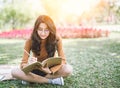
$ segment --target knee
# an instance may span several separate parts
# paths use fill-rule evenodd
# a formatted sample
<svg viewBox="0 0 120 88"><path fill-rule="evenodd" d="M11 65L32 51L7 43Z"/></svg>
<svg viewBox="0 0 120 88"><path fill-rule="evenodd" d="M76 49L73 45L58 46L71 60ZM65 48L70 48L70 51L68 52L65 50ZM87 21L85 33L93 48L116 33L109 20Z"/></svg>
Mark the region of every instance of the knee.
<svg viewBox="0 0 120 88"><path fill-rule="evenodd" d="M70 65L68 65L67 69L67 73L68 75L72 74L73 70L72 66Z"/></svg>
<svg viewBox="0 0 120 88"><path fill-rule="evenodd" d="M64 74L65 78L66 77L72 74L73 70L72 66L70 65L66 65L65 67Z"/></svg>
<svg viewBox="0 0 120 88"><path fill-rule="evenodd" d="M14 78L15 77L16 69L15 68L11 70L11 74Z"/></svg>
<svg viewBox="0 0 120 88"><path fill-rule="evenodd" d="M18 69L16 68L15 68L11 70L11 74L13 78L14 76L16 78L18 73Z"/></svg>

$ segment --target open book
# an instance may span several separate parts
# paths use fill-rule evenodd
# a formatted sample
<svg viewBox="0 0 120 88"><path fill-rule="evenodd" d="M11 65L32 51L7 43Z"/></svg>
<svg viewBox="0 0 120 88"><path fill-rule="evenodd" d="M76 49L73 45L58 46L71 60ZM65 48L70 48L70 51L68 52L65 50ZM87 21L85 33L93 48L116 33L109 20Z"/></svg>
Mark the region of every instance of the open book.
<svg viewBox="0 0 120 88"><path fill-rule="evenodd" d="M62 62L62 58L60 57L52 57L48 58L41 62L36 62L31 64L27 66L22 69L26 74L30 72L35 69L39 69L40 71L40 68L47 68L45 67L49 68L53 67L57 65L60 65ZM42 70L41 69L41 71L42 71Z"/></svg>

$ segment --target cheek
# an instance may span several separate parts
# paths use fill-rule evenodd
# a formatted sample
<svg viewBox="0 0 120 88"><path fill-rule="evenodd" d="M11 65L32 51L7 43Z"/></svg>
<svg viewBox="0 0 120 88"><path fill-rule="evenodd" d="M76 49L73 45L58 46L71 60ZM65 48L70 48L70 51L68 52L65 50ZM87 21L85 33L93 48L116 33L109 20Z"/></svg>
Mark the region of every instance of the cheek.
<svg viewBox="0 0 120 88"><path fill-rule="evenodd" d="M41 32L37 31L37 34L40 35L40 33Z"/></svg>
<svg viewBox="0 0 120 88"><path fill-rule="evenodd" d="M37 31L37 33L39 36L43 35L47 37L49 36L50 32L44 33L46 34L41 34L41 32Z"/></svg>
<svg viewBox="0 0 120 88"><path fill-rule="evenodd" d="M46 33L49 35L50 33L51 32Z"/></svg>
<svg viewBox="0 0 120 88"><path fill-rule="evenodd" d="M48 36L49 36L50 32L49 32L45 35Z"/></svg>

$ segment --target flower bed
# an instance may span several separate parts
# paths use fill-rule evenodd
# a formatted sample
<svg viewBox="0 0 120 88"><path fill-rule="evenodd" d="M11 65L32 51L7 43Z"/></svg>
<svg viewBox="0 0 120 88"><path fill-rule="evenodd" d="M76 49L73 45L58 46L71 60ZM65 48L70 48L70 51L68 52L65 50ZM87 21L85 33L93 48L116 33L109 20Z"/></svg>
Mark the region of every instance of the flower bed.
<svg viewBox="0 0 120 88"><path fill-rule="evenodd" d="M105 37L109 36L109 31L107 30L97 29L89 28L75 27L57 27L57 32L64 38L92 38ZM13 30L6 32L1 32L0 34L0 38L21 38L25 39L29 37L32 32L32 29L22 29L20 30Z"/></svg>
<svg viewBox="0 0 120 88"><path fill-rule="evenodd" d="M93 38L104 37L108 37L109 33L109 31L107 30L98 29L88 28L74 27L61 28L63 27L59 28L58 27L58 31L60 35L64 38Z"/></svg>
<svg viewBox="0 0 120 88"><path fill-rule="evenodd" d="M22 30L13 30L5 32L1 32L0 34L0 38L24 38L22 39L26 38L25 39L29 37L32 31L32 29L24 29Z"/></svg>

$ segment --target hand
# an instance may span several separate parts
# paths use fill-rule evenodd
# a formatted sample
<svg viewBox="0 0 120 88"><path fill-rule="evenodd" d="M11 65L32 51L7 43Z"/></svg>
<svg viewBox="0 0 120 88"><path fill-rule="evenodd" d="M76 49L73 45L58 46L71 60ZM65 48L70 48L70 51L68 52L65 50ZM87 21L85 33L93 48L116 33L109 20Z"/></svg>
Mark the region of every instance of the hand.
<svg viewBox="0 0 120 88"><path fill-rule="evenodd" d="M30 59L29 57L28 64L31 64L37 62L37 58L35 57L31 57Z"/></svg>
<svg viewBox="0 0 120 88"><path fill-rule="evenodd" d="M48 73L52 73L48 67L44 67L46 68L42 67L40 68L43 72Z"/></svg>

